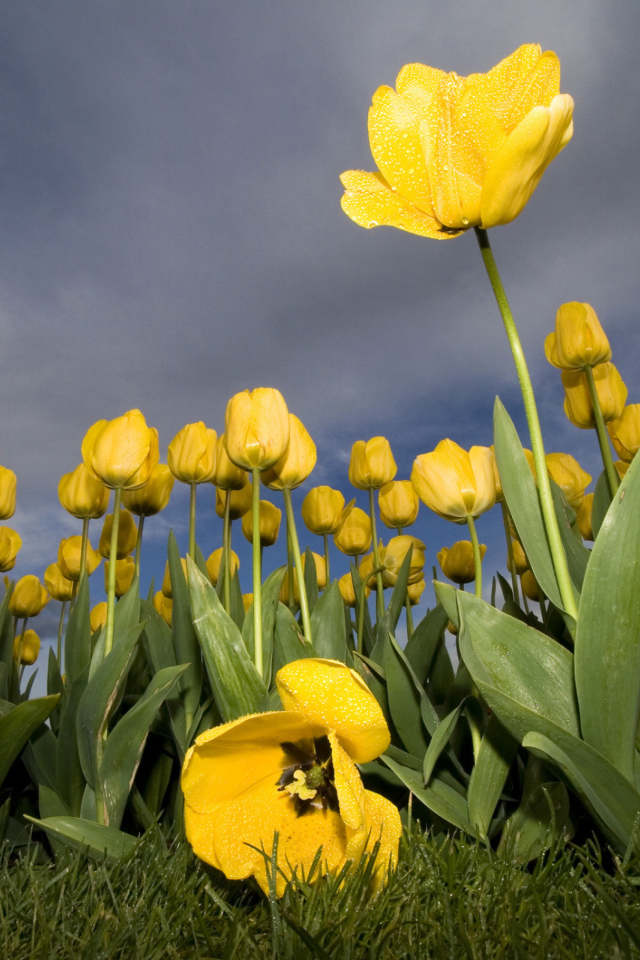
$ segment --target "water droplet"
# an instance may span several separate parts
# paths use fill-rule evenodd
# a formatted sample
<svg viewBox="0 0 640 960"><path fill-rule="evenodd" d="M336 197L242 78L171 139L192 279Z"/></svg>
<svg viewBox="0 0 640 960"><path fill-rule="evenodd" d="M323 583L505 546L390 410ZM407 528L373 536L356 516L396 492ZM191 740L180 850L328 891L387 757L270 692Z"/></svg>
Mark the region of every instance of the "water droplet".
<svg viewBox="0 0 640 960"><path fill-rule="evenodd" d="M368 227L371 228L377 227L379 225L378 221L374 220L373 220L369 222Z"/></svg>

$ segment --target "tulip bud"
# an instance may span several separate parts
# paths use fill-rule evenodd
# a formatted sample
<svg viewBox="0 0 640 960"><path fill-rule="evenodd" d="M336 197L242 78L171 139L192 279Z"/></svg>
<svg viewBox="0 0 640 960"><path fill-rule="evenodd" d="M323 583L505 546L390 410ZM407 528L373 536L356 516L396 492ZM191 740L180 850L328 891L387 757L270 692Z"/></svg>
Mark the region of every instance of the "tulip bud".
<svg viewBox="0 0 640 960"><path fill-rule="evenodd" d="M437 514L454 522L463 523L469 514L475 519L494 505L496 496L493 461L493 455L489 447L473 446L468 453L451 440L445 439L439 443L434 451L418 456L414 462L411 477L411 481L420 499Z"/></svg>
<svg viewBox="0 0 640 960"><path fill-rule="evenodd" d="M272 545L276 543L279 533L282 511L273 504L264 500L259 500L260 508L259 529L260 545L263 547ZM242 518L242 532L246 539L253 544L253 516L250 509Z"/></svg>
<svg viewBox="0 0 640 960"><path fill-rule="evenodd" d="M102 601L95 605L90 612L90 624L92 633L96 633L99 629L103 628L106 623L107 615L107 602Z"/></svg>
<svg viewBox="0 0 640 960"><path fill-rule="evenodd" d="M623 462L630 463L640 447L640 404L630 404L624 408L619 417L608 424L608 432L615 450Z"/></svg>
<svg viewBox="0 0 640 960"><path fill-rule="evenodd" d="M44 576L44 584L53 599L62 602L68 601L72 598L74 581L64 576L60 564L56 562L49 565L45 571Z"/></svg>
<svg viewBox="0 0 640 960"><path fill-rule="evenodd" d="M10 570L15 566L16 558L22 544L22 540L18 533L10 528L4 526L0 526L0 572L5 572Z"/></svg>
<svg viewBox="0 0 640 960"><path fill-rule="evenodd" d="M81 552L82 538L79 534L60 541L58 553L58 562L63 576L72 581L79 581L80 577ZM86 565L86 571L89 576L94 572L101 560L100 554L92 548L91 544L87 540Z"/></svg>
<svg viewBox="0 0 640 960"><path fill-rule="evenodd" d="M410 548L413 547L410 564L408 583L415 583L422 577L425 560L425 544L417 538L409 535L401 535L390 539L388 543L379 554L380 563L385 567L382 573L384 587L394 587L402 565Z"/></svg>
<svg viewBox="0 0 640 960"><path fill-rule="evenodd" d="M262 472L261 478L264 485L273 490L293 489L301 484L310 474L315 466L317 458L316 446L303 424L295 415L289 413L289 441L286 451L278 461L270 468Z"/></svg>
<svg viewBox="0 0 640 960"><path fill-rule="evenodd" d="M586 372L579 370L563 370L561 375L565 392L564 411L571 423L582 429L594 429L596 424ZM595 367L592 373L604 423L614 420L622 414L628 391L618 371L612 363L606 362Z"/></svg>
<svg viewBox="0 0 640 960"><path fill-rule="evenodd" d="M18 619L36 617L51 599L47 591L35 575L26 575L17 581L9 602L9 609L12 615Z"/></svg>
<svg viewBox="0 0 640 960"><path fill-rule="evenodd" d="M16 503L16 487L17 481L16 474L11 470L5 467L0 466L0 520L8 519L14 515Z"/></svg>
<svg viewBox="0 0 640 960"><path fill-rule="evenodd" d="M342 493L328 486L320 486L310 489L303 501L301 509L302 518L308 530L317 535L334 534L338 529L341 523L345 500Z"/></svg>
<svg viewBox="0 0 640 960"><path fill-rule="evenodd" d="M619 476L620 480L622 480L626 474L630 465L631 464L625 461L619 460L614 462L614 465Z"/></svg>
<svg viewBox="0 0 640 960"><path fill-rule="evenodd" d="M382 486L379 491L378 498L381 519L385 526L393 529L404 528L412 525L417 518L419 507L419 500L410 480L393 481L392 480Z"/></svg>
<svg viewBox="0 0 640 960"><path fill-rule="evenodd" d="M476 576L475 562L472 543L466 540L457 542L450 548L443 547L437 555L443 574L451 581L458 584L465 584L474 581ZM486 545L482 544L480 548L481 559L486 552Z"/></svg>
<svg viewBox="0 0 640 960"><path fill-rule="evenodd" d="M156 515L168 505L174 482L174 478L167 465L159 463L151 471L148 482L137 489L123 492L122 499L122 505L133 514L142 517L146 517Z"/></svg>
<svg viewBox="0 0 640 960"><path fill-rule="evenodd" d="M108 507L110 493L106 487L90 473L83 462L71 472L62 476L58 486L58 495L61 504L71 515L79 519L95 519L103 516Z"/></svg>
<svg viewBox="0 0 640 960"><path fill-rule="evenodd" d="M207 570L213 586L217 586L223 562L223 548L221 547L213 551L206 562ZM239 568L240 564L239 558L235 552L231 549L230 554L230 574L232 578Z"/></svg>
<svg viewBox="0 0 640 960"><path fill-rule="evenodd" d="M226 411L226 423L225 440L228 457L238 466L249 471L255 468L263 470L274 465L285 453L289 440L289 418L287 406L280 392L272 388L258 388L250 392L246 390L233 396L228 403Z"/></svg>
<svg viewBox="0 0 640 960"><path fill-rule="evenodd" d="M338 580L339 589L344 602L348 606L352 608L356 608L356 599L352 576L351 573L347 573ZM365 597L368 598L371 592L371 586L365 586Z"/></svg>
<svg viewBox="0 0 640 960"><path fill-rule="evenodd" d="M376 569L373 552L362 557L358 570L362 581L366 585L369 590L377 590L377 577L372 573ZM380 554L383 553L383 547L381 541L378 548L379 558L381 560Z"/></svg>
<svg viewBox="0 0 640 960"><path fill-rule="evenodd" d="M39 655L41 644L38 634L33 629L26 629L21 641L21 633L16 634L13 644L13 655L15 662L19 661L21 665L31 665L36 662Z"/></svg>
<svg viewBox="0 0 640 960"><path fill-rule="evenodd" d="M123 596L130 588L134 578L135 570L135 562L132 557L128 556L116 560L116 577L115 596L119 598ZM110 563L107 559L104 566L105 582L105 592L108 592L109 584L109 571Z"/></svg>
<svg viewBox="0 0 640 960"><path fill-rule="evenodd" d="M407 591L411 606L415 606L419 603L426 584L424 578L412 584L408 584Z"/></svg>
<svg viewBox="0 0 640 960"><path fill-rule="evenodd" d="M334 537L334 543L339 550L349 556L360 556L366 553L370 548L372 539L371 523L370 518L364 511L357 507L346 507L343 513L343 518L340 526Z"/></svg>
<svg viewBox="0 0 640 960"><path fill-rule="evenodd" d="M175 478L182 482L190 484L197 484L213 480L215 476L217 435L215 430L207 428L202 421L184 426L173 439L169 445L168 452L168 467Z"/></svg>
<svg viewBox="0 0 640 960"><path fill-rule="evenodd" d="M448 621L447 626L446 628L448 632L455 636L457 636L459 631L458 632L458 628L452 621Z"/></svg>
<svg viewBox="0 0 640 960"><path fill-rule="evenodd" d="M230 490L230 505L229 516L232 521L240 519L252 508L252 483L247 481L242 488L236 489L227 488ZM224 518L227 489L216 488L216 513L220 518Z"/></svg>
<svg viewBox="0 0 640 960"><path fill-rule="evenodd" d="M126 414L111 421L101 420L94 424L86 434L82 444L82 453L85 466L94 477L109 488L135 489L147 482L152 471L159 459L159 451L157 430L148 427L140 410L131 410Z"/></svg>
<svg viewBox="0 0 640 960"><path fill-rule="evenodd" d="M512 542L512 548L515 570L516 575L522 575L529 567L529 563L523 548L518 540L514 539Z"/></svg>
<svg viewBox="0 0 640 960"><path fill-rule="evenodd" d="M120 560L132 553L135 548L137 540L137 527L133 515L124 509L120 509L119 517L117 547L117 554L116 559ZM113 513L105 517L98 547L99 553L106 559L110 559L111 538L113 523Z"/></svg>
<svg viewBox="0 0 640 960"><path fill-rule="evenodd" d="M548 335L545 341L545 353L548 360L552 365L564 370L581 369L588 365L595 366L611 359L610 345L594 310L588 303L569 302L560 306L556 315L555 332Z"/></svg>
<svg viewBox="0 0 640 960"><path fill-rule="evenodd" d="M219 490L241 490L248 482L248 476L247 471L235 465L230 459L227 453L225 442L225 434L223 433L218 437L216 449L216 471L214 479L212 481Z"/></svg>
<svg viewBox="0 0 640 960"><path fill-rule="evenodd" d="M579 531L584 540L593 542L594 538L592 527L592 512L594 493L590 493L585 495L583 502L576 513L576 520Z"/></svg>
<svg viewBox="0 0 640 960"><path fill-rule="evenodd" d="M378 489L393 479L398 471L388 440L383 437L375 437L367 441L357 441L353 444L348 474L350 483L356 488L365 490L372 489Z"/></svg>
<svg viewBox="0 0 640 960"><path fill-rule="evenodd" d="M161 591L164 596L169 599L172 599L172 587L169 564L167 560L165 567ZM185 579L188 583L187 565L186 558L181 558L181 563Z"/></svg>
<svg viewBox="0 0 640 960"><path fill-rule="evenodd" d="M529 599L538 602L540 595L543 595L535 577L531 570L526 570L521 576L521 586L523 594Z"/></svg>
<svg viewBox="0 0 640 960"><path fill-rule="evenodd" d="M169 627L172 625L172 610L173 602L171 598L167 597L160 591L155 593L153 600L153 606Z"/></svg>
<svg viewBox="0 0 640 960"><path fill-rule="evenodd" d="M584 498L585 489L591 481L592 477L583 470L575 459L570 455L559 452L546 455L547 469L552 479L561 489L568 503L576 510L580 507Z"/></svg>
<svg viewBox="0 0 640 960"><path fill-rule="evenodd" d="M316 553L312 552L312 556L314 560L318 589L320 592L326 588L326 567L324 558ZM279 596L279 601L286 605L290 604L289 581L289 574L287 570L282 584ZM294 596L294 603L299 603L300 599L297 574L295 568L293 572ZM305 567L306 553L302 555L302 566L304 571Z"/></svg>
<svg viewBox="0 0 640 960"><path fill-rule="evenodd" d="M242 597L245 614L247 614L253 602L253 593L243 593Z"/></svg>

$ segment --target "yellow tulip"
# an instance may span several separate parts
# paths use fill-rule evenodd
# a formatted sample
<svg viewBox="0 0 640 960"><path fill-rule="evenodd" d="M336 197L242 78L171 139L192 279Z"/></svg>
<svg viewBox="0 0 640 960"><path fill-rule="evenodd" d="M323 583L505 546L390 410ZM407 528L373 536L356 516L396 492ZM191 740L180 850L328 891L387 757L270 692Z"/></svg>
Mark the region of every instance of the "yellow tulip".
<svg viewBox="0 0 640 960"><path fill-rule="evenodd" d="M289 440L289 416L287 407L281 392L272 388L257 388L251 392L247 390L235 395L229 400L226 411L225 430L225 441L228 457L238 466L249 471L255 468L263 470L273 466L283 455L286 451Z"/></svg>
<svg viewBox="0 0 640 960"><path fill-rule="evenodd" d="M315 565L318 590L321 591L325 589L327 584L326 573L326 566L324 558L315 552L311 552ZM284 578L280 592L279 601L286 605L290 604L289 587L289 575L287 571ZM299 603L300 597L298 583L297 573L294 568L293 574L294 594L293 599L295 603ZM302 555L302 566L304 572L305 566L306 553Z"/></svg>
<svg viewBox="0 0 640 960"><path fill-rule="evenodd" d="M622 461L630 463L640 447L640 404L630 404L625 407L619 417L608 424L608 432L615 450Z"/></svg>
<svg viewBox="0 0 640 960"><path fill-rule="evenodd" d="M242 593L243 605L245 614L247 614L253 602L253 593Z"/></svg>
<svg viewBox="0 0 640 960"><path fill-rule="evenodd" d="M44 584L53 599L62 602L68 601L72 598L74 584L72 579L66 577L62 571L60 564L57 562L49 565L45 571L44 576Z"/></svg>
<svg viewBox="0 0 640 960"><path fill-rule="evenodd" d="M22 637L22 643L20 643L21 638L21 634L17 633L14 639L13 646L13 654L14 660L18 661L23 665L31 665L36 662L39 655L41 644L38 634L33 629L27 629Z"/></svg>
<svg viewBox="0 0 640 960"><path fill-rule="evenodd" d="M522 575L529 567L529 563L523 548L518 540L514 539L512 542L512 547L515 570L517 575Z"/></svg>
<svg viewBox="0 0 640 960"><path fill-rule="evenodd" d="M17 481L16 474L8 468L0 466L0 520L8 519L14 515L16 503L16 489Z"/></svg>
<svg viewBox="0 0 640 960"><path fill-rule="evenodd" d="M345 509L340 527L334 535L334 543L341 552L349 556L359 556L364 554L369 550L372 540L371 519L361 508L352 506Z"/></svg>
<svg viewBox="0 0 640 960"><path fill-rule="evenodd" d="M18 533L10 528L4 526L0 526L0 572L5 572L10 570L15 566L16 558L22 544L22 540Z"/></svg>
<svg viewBox="0 0 640 960"><path fill-rule="evenodd" d="M444 518L462 524L470 514L474 519L494 506L496 495L493 461L493 455L489 447L473 446L468 453L451 440L445 439L439 443L434 451L418 456L414 462L411 477L411 481L420 499L433 511Z"/></svg>
<svg viewBox="0 0 640 960"><path fill-rule="evenodd" d="M260 540L260 545L263 547L274 545L277 540L279 532L282 513L280 509L273 504L264 500L260 500L259 536ZM242 518L242 532L246 539L253 544L253 519L252 512L250 509Z"/></svg>
<svg viewBox="0 0 640 960"><path fill-rule="evenodd" d="M216 487L222 490L239 490L247 484L248 480L247 471L235 465L230 459L227 453L225 443L225 434L221 434L218 438L216 448L216 469L215 476L212 481Z"/></svg>
<svg viewBox="0 0 640 960"><path fill-rule="evenodd" d="M12 615L18 619L36 617L49 601L50 597L46 589L35 575L26 575L17 581L9 602L9 609Z"/></svg>
<svg viewBox="0 0 640 960"><path fill-rule="evenodd" d="M278 461L270 468L262 472L261 477L262 481L269 489L276 490L292 489L300 485L310 474L316 465L317 455L315 443L300 420L294 414L289 414L289 441L286 451Z"/></svg>
<svg viewBox="0 0 640 960"><path fill-rule="evenodd" d="M540 595L542 592L531 570L526 570L521 576L521 586L523 594L530 600L538 602Z"/></svg>
<svg viewBox="0 0 640 960"><path fill-rule="evenodd" d="M121 509L119 516L117 551L116 559L120 560L132 553L136 546L137 538L137 527L133 516L126 509ZM110 559L111 538L113 523L113 513L105 517L100 538L98 550L102 557Z"/></svg>
<svg viewBox="0 0 640 960"><path fill-rule="evenodd" d="M547 469L552 479L561 489L569 504L576 510L580 507L584 498L585 489L591 481L592 477L583 470L575 459L570 455L559 452L546 455Z"/></svg>
<svg viewBox="0 0 640 960"><path fill-rule="evenodd" d="M583 502L577 511L576 521L579 530L584 540L593 541L594 537L592 527L592 511L594 495L593 492L585 495Z"/></svg>
<svg viewBox="0 0 640 960"><path fill-rule="evenodd" d="M565 392L564 411L571 423L582 429L594 429L596 424L586 372L579 370L563 370L561 375ZM623 411L628 391L616 367L611 362L603 362L594 368L592 372L595 386L604 422L606 423L620 417Z"/></svg>
<svg viewBox="0 0 640 960"><path fill-rule="evenodd" d="M106 487L90 473L85 464L81 463L73 471L62 476L58 486L58 495L61 504L71 515L79 519L95 519L103 516L108 507L110 493Z"/></svg>
<svg viewBox="0 0 640 960"><path fill-rule="evenodd" d="M168 467L175 478L182 482L190 484L198 484L211 481L215 478L216 464L217 438L216 431L207 427L201 421L184 426L173 439L169 445L168 452Z"/></svg>
<svg viewBox="0 0 640 960"><path fill-rule="evenodd" d="M105 626L107 615L107 603L103 601L95 605L90 612L90 624L92 633L94 633Z"/></svg>
<svg viewBox="0 0 640 960"><path fill-rule="evenodd" d="M167 597L160 591L155 593L153 600L153 606L169 627L172 625L172 610L173 602L171 598Z"/></svg>
<svg viewBox="0 0 640 960"><path fill-rule="evenodd" d="M86 434L82 444L82 455L86 467L93 476L107 487L129 490L142 486L147 482L152 471L159 459L158 437L157 430L148 427L142 413L135 409L111 421L102 420L95 423Z"/></svg>
<svg viewBox="0 0 640 960"><path fill-rule="evenodd" d="M169 564L166 560L161 592L167 599L172 599L172 588ZM181 562L185 580L187 580L187 565L186 558L181 558Z"/></svg>
<svg viewBox="0 0 640 960"><path fill-rule="evenodd" d="M125 595L130 588L134 578L135 570L135 562L132 557L127 556L123 558L116 560L116 577L115 596L119 598ZM105 582L105 592L108 592L110 563L107 559L104 566Z"/></svg>
<svg viewBox="0 0 640 960"><path fill-rule="evenodd" d="M544 343L545 354L549 362L558 368L566 370L581 369L588 365L595 366L610 360L611 352L609 342L594 310L589 303L569 302L562 305L557 311L555 331L548 335Z"/></svg>
<svg viewBox="0 0 640 960"><path fill-rule="evenodd" d="M277 896L281 896L294 870L300 876L307 873L321 846L320 872L337 874L349 860L356 862L378 842L380 846L373 883L378 888L396 861L402 826L396 805L364 788L356 765L370 761L384 752L391 741L387 725L377 701L359 676L342 663L311 658L291 662L277 673L276 684L284 709L242 717L201 734L186 754L181 783L185 801L185 831L196 855L223 872L229 879L243 879L253 875L264 892L269 893L268 862L276 831L279 835L277 870L274 879Z"/></svg>
<svg viewBox="0 0 640 960"><path fill-rule="evenodd" d="M322 536L336 533L342 521L342 514L345 504L345 498L341 492L328 486L320 486L310 489L303 501L301 509L302 518L308 530L312 533Z"/></svg>
<svg viewBox="0 0 640 960"><path fill-rule="evenodd" d="M424 578L412 584L408 584L407 591L411 606L419 604L421 597L426 585Z"/></svg>
<svg viewBox="0 0 640 960"><path fill-rule="evenodd" d="M614 461L614 465L621 481L623 479L631 463L622 460Z"/></svg>
<svg viewBox="0 0 640 960"><path fill-rule="evenodd" d="M438 552L437 557L443 573L448 579L458 584L466 584L475 580L476 570L472 542L464 540L456 542L451 548L444 547ZM484 558L487 546L481 543L480 548L481 558Z"/></svg>
<svg viewBox="0 0 640 960"><path fill-rule="evenodd" d="M375 437L367 441L360 440L353 443L348 474L350 483L359 490L378 489L393 479L398 471L388 440L383 437Z"/></svg>
<svg viewBox="0 0 640 960"><path fill-rule="evenodd" d="M366 585L369 590L377 590L377 577L372 573L376 568L373 552L366 555L361 559L358 570L361 579ZM378 549L380 560L380 555L383 551L382 542L380 542Z"/></svg>
<svg viewBox="0 0 640 960"><path fill-rule="evenodd" d="M378 501L381 519L385 526L394 529L411 526L417 518L419 507L419 500L410 480L403 480L397 481L391 480L381 487L378 494Z"/></svg>
<svg viewBox="0 0 640 960"><path fill-rule="evenodd" d="M343 210L357 223L367 228L388 224L425 237L444 239L474 226L487 228L511 222L525 207L547 167L572 137L573 98L559 94L560 66L556 55L532 44L522 46L486 74L473 74L466 78L417 63L404 66L396 81L396 91L384 85L375 92L369 114L369 143L380 172L347 171L341 178L346 191L342 199Z"/></svg>
<svg viewBox="0 0 640 960"><path fill-rule="evenodd" d="M82 538L79 534L60 541L58 553L58 563L64 577L73 581L79 581L81 570L81 550ZM86 558L86 571L90 577L101 561L100 553L94 549L88 540Z"/></svg>
<svg viewBox="0 0 640 960"><path fill-rule="evenodd" d="M213 586L217 586L223 562L223 548L221 547L213 551L206 562L207 569ZM239 568L240 562L237 554L232 549L230 552L230 572L232 577Z"/></svg>
<svg viewBox="0 0 640 960"><path fill-rule="evenodd" d="M151 472L147 483L137 489L123 492L122 499L122 505L133 514L142 517L146 517L156 515L168 505L174 482L174 478L167 464L158 463Z"/></svg>
<svg viewBox="0 0 640 960"><path fill-rule="evenodd" d="M384 587L393 587L396 582L402 565L410 548L413 547L409 570L408 583L415 583L422 577L425 560L425 544L417 538L409 535L401 535L390 539L386 546L379 553L380 564L384 566L382 573Z"/></svg>
<svg viewBox="0 0 640 960"><path fill-rule="evenodd" d="M338 580L339 590L346 605L352 608L356 608L356 599L352 576L351 573L347 573ZM365 595L367 599L370 595L371 591L371 586L365 586Z"/></svg>
<svg viewBox="0 0 640 960"><path fill-rule="evenodd" d="M230 519L233 521L242 518L252 507L252 482L246 482L240 489L230 488L224 489L216 488L216 513L220 518L224 518L225 506L227 489L230 489ZM248 475L243 471L245 478Z"/></svg>

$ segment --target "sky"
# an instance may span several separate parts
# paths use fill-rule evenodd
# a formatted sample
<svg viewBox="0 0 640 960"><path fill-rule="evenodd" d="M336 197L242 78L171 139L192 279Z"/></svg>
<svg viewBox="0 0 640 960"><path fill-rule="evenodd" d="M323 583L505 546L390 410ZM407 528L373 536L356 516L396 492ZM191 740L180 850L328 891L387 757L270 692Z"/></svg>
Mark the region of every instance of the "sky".
<svg viewBox="0 0 640 960"><path fill-rule="evenodd" d="M160 433L161 455L182 425L199 420L222 432L227 399L240 389L276 386L318 444L318 467L294 499L298 506L308 487L326 482L350 495L346 470L353 441L381 434L390 440L402 479L409 476L413 459L448 436L463 446L490 444L492 403L498 393L526 439L522 407L507 342L472 232L442 244L388 228L364 231L341 212L339 174L348 169L374 169L367 138L367 109L378 85L393 85L400 67L415 60L459 74L485 71L526 41L556 51L562 63L561 89L575 98L574 139L550 167L520 218L491 232L491 240L529 361L548 451L570 451L595 479L601 470L595 434L572 427L563 414L560 374L545 362L542 346L561 302L591 302L605 327L632 403L640 399L634 377L640 353L635 331L640 282L637 264L640 193L637 44L640 6L631 0L455 0L348 0L274 0L264 3L212 0L24 0L3 7L0 35L0 256L0 462L18 474L18 509L9 522L24 540L13 574L39 573L56 558L59 539L81 531L57 502L57 480L79 463L81 438L92 423L139 407ZM186 546L188 491L176 484L171 505L144 529L142 589L162 577L168 529ZM427 543L427 570L441 547L466 536L463 531L423 509L412 532ZM213 487L198 493L198 538L205 556L221 543L221 524L213 514ZM488 545L486 572L504 568L501 518L497 510L478 521L479 538ZM59 604L52 602L34 624L44 638L55 633ZM237 532L242 576L250 573L249 549ZM264 553L267 568L283 561L282 542ZM102 567L93 577L92 598L102 599ZM348 564L335 553L334 572L345 573ZM99 539L100 521L92 523L93 544Z"/></svg>

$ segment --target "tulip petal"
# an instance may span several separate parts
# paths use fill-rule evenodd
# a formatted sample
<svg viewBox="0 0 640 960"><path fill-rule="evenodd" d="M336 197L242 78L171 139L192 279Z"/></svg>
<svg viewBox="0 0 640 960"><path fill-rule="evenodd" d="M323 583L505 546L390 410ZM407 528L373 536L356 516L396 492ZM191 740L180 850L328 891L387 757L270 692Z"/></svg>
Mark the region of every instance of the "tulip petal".
<svg viewBox="0 0 640 960"><path fill-rule="evenodd" d="M468 453L451 440L447 439L439 442L434 451L418 456L415 461L411 476L411 480L418 494L428 507L441 516L456 521L464 521L469 511L467 500L473 505L475 498L475 479Z"/></svg>
<svg viewBox="0 0 640 960"><path fill-rule="evenodd" d="M372 791L364 791L365 830L367 835L366 845L363 852L371 852L376 843L380 844L377 857L373 881L373 888L378 890L384 882L389 869L394 869L397 862L399 842L402 832L402 825L398 809L391 801ZM349 848L347 854L348 859L350 855Z"/></svg>
<svg viewBox="0 0 640 960"><path fill-rule="evenodd" d="M347 753L341 746L335 733L329 731L328 738L331 745L334 774L334 781L338 797L340 817L350 829L359 830L365 825L363 799L364 790L360 775L355 765Z"/></svg>
<svg viewBox="0 0 640 960"><path fill-rule="evenodd" d="M496 491L493 464L494 460L491 448L482 446L472 446L469 451L469 457L475 480L474 502L471 510L472 516L476 518L495 505Z"/></svg>
<svg viewBox="0 0 640 960"><path fill-rule="evenodd" d="M526 115L536 106L548 107L555 96L559 95L560 83L560 65L557 55L552 51L546 51L541 54L540 47L534 44L523 45L493 68L486 75L478 77L478 85L487 102L491 103L498 118L507 133L511 132Z"/></svg>
<svg viewBox="0 0 640 960"><path fill-rule="evenodd" d="M276 683L285 711L294 711L301 715L310 723L336 733L340 743L355 763L365 763L375 758L385 751L390 742L390 735L384 716L376 699L359 676L342 663L323 659L308 658L292 662L281 669L276 676Z"/></svg>
<svg viewBox="0 0 640 960"><path fill-rule="evenodd" d="M437 239L448 239L459 234L451 231L444 230L438 221L403 199L392 190L382 174L376 172L352 171L341 174L341 181L345 188L345 193L341 199L342 208L349 217L361 226L370 229L374 227L389 225L422 236Z"/></svg>
<svg viewBox="0 0 640 960"><path fill-rule="evenodd" d="M447 75L445 71L420 63L412 63L404 66L400 71L396 80L396 89L398 94L420 115L421 119L430 119L432 100L441 82Z"/></svg>

